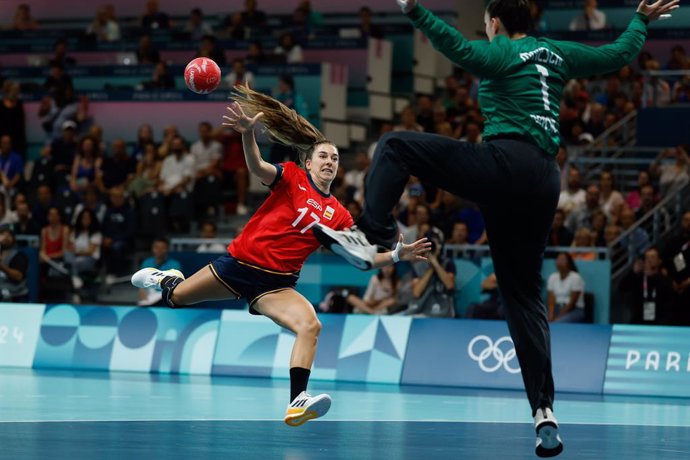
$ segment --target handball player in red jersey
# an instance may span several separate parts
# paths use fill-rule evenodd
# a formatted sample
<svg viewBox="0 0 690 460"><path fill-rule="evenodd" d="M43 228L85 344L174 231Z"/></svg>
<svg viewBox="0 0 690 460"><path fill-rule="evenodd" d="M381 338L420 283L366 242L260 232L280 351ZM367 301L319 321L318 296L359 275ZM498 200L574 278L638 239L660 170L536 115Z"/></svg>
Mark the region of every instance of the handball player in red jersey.
<svg viewBox="0 0 690 460"><path fill-rule="evenodd" d="M327 394L311 396L306 391L321 325L310 302L295 290L300 270L308 256L321 245L312 234L312 227L318 223L335 230L347 229L353 225L353 218L329 191L339 165L338 149L306 120L273 98L253 91L247 87L236 87L235 100L228 108L224 123L242 134L244 152L249 171L271 188L271 194L251 218L240 235L228 247L228 253L216 260L187 279L177 270L160 271L154 268L145 268L132 275L132 284L139 288L156 288L161 290L164 303L173 308L184 307L204 301L243 298L248 300L250 313L263 315L296 334L290 362L291 397L284 420L288 425L298 426L311 419L322 416L330 409L331 399ZM298 151L303 168L292 162L271 165L262 159L254 134L254 127L260 119L275 141L294 147ZM402 237L393 251L369 255L376 268L404 260L423 260L431 245L424 238L409 245L403 244Z"/></svg>

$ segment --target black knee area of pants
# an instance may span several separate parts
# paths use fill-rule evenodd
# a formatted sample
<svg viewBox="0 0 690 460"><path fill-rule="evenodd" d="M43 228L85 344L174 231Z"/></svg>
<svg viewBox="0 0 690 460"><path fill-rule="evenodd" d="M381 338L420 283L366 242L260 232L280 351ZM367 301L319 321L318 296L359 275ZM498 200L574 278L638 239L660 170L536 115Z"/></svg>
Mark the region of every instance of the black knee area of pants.
<svg viewBox="0 0 690 460"><path fill-rule="evenodd" d="M179 308L183 305L177 305L172 302L172 298L173 292L176 286L180 284L183 280L182 278L175 276L167 276L161 281L162 293L162 297L166 305L172 308Z"/></svg>

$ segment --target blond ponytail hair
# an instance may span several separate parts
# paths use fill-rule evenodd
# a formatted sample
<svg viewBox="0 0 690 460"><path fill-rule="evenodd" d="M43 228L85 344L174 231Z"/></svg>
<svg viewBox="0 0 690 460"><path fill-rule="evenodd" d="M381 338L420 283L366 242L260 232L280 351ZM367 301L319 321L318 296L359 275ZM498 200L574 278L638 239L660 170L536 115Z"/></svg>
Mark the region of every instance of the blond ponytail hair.
<svg viewBox="0 0 690 460"><path fill-rule="evenodd" d="M245 114L249 117L253 117L260 112L264 113L260 121L265 126L273 141L293 148L297 150L300 162L303 166L305 161L313 151L316 145L325 143L332 144L325 136L308 121L294 110L289 108L273 97L254 91L246 85L238 85L233 90L231 98L240 105Z"/></svg>

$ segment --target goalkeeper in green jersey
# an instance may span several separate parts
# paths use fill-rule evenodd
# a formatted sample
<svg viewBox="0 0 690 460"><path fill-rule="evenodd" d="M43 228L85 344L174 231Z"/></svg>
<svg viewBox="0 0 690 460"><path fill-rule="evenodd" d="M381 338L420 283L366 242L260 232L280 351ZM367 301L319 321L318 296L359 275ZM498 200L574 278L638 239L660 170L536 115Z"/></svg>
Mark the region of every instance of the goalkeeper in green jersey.
<svg viewBox="0 0 690 460"><path fill-rule="evenodd" d="M398 238L397 226L391 212L401 195L410 175L478 203L483 215L507 322L516 350L537 433L536 455L546 457L558 455L563 449L557 422L552 413L554 396L548 316L542 297L541 269L544 251L559 197L560 171L555 159L559 143L559 107L564 84L568 79L616 71L634 59L644 45L649 21L667 17L678 5L678 0L660 0L650 4L645 0L640 3L627 28L614 43L598 47L526 35L531 27L529 0L492 0L487 6L484 18L488 40L469 41L460 33L413 0L396 0L412 23L427 36L435 48L460 67L480 77L479 104L486 120L482 144L473 144L431 134L404 132L388 133L380 139L365 184L365 207L356 229L337 232L319 225L314 227L314 233L321 242L360 268L372 266L373 246L394 247Z"/></svg>

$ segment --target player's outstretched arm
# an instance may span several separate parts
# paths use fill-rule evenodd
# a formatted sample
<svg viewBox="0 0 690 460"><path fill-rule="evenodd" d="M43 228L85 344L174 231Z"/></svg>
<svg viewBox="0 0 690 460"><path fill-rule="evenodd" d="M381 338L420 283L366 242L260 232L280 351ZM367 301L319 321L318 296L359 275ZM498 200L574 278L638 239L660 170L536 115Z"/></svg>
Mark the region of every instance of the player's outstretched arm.
<svg viewBox="0 0 690 460"><path fill-rule="evenodd" d="M262 159L254 134L254 125L264 116L263 112L259 112L252 118L248 117L237 102L232 102L227 108L229 115L223 115L223 125L230 127L242 134L243 149L249 172L256 176L265 184L272 184L276 178L277 172L276 167Z"/></svg>
<svg viewBox="0 0 690 460"><path fill-rule="evenodd" d="M662 18L669 18L671 12L679 7L679 0L659 0L651 4L647 4L647 0L642 0L637 9L635 15L625 31L612 43L598 47L594 47L573 42L555 42L563 54L564 59L569 70L568 77L573 78L587 77L596 74L604 74L616 71L631 62L640 52L647 36L647 23Z"/></svg>
<svg viewBox="0 0 690 460"><path fill-rule="evenodd" d="M393 251L382 253L378 253L374 258L374 264L372 268L379 268L385 266L390 265L399 261L409 261L413 262L421 260L426 260L426 256L431 248L431 242L429 242L427 238L420 239L408 245L403 243L403 237L400 233L399 241Z"/></svg>
<svg viewBox="0 0 690 460"><path fill-rule="evenodd" d="M396 0L403 11L417 28L426 35L435 48L453 62L461 67L482 78L493 78L499 76L508 61L503 48L499 46L491 46L488 41L468 40L456 29L430 12L415 0Z"/></svg>

